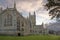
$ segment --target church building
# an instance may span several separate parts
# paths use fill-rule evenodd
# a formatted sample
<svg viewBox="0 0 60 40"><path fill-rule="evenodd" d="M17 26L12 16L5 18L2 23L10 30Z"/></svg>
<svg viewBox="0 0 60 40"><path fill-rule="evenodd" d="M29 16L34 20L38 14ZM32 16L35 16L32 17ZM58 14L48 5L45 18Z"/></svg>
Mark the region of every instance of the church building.
<svg viewBox="0 0 60 40"><path fill-rule="evenodd" d="M34 15L31 15L29 12L29 18L27 18L23 17L21 13L17 11L19 10L16 9L16 4L14 2L14 7L12 8L7 7L6 9L2 10L2 8L0 8L0 35L16 35L14 36L26 35L33 34L34 28L36 24L36 16L34 11Z"/></svg>
<svg viewBox="0 0 60 40"><path fill-rule="evenodd" d="M20 36L21 35L26 35L34 33L33 32L33 27L34 27L36 23L36 18L35 13L34 11L34 15L30 15L29 13L29 18L27 18L27 19L23 17L21 13L18 12L16 8L16 4L14 2L14 8L8 8L8 7L5 9L3 11L1 7L0 10L0 34L3 35L16 35Z"/></svg>

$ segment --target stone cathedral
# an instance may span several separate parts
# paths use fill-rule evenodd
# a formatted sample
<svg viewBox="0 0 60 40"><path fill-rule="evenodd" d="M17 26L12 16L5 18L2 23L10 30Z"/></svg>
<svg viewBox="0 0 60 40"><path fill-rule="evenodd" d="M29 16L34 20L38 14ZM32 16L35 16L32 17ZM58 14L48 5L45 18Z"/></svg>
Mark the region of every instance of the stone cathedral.
<svg viewBox="0 0 60 40"><path fill-rule="evenodd" d="M16 8L16 3L14 3L14 7L12 8L7 7L6 9L2 10L2 8L0 8L0 35L17 35L15 36L26 35L33 34L34 28L36 24L36 16L34 11L34 15L29 14L29 16L30 17L26 18L21 15L22 14L18 12Z"/></svg>

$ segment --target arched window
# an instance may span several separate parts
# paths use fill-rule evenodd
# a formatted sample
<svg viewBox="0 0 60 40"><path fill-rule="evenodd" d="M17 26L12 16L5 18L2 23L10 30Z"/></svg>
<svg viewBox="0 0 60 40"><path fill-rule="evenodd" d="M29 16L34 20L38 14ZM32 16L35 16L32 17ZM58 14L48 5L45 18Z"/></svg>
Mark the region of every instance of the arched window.
<svg viewBox="0 0 60 40"><path fill-rule="evenodd" d="M20 19L21 18L17 17L17 30L20 31Z"/></svg>
<svg viewBox="0 0 60 40"><path fill-rule="evenodd" d="M12 16L9 14L7 14L5 18L4 26L12 26Z"/></svg>
<svg viewBox="0 0 60 40"><path fill-rule="evenodd" d="M24 22L22 22L22 27L24 27Z"/></svg>
<svg viewBox="0 0 60 40"><path fill-rule="evenodd" d="M24 31L24 28L22 28L22 31Z"/></svg>

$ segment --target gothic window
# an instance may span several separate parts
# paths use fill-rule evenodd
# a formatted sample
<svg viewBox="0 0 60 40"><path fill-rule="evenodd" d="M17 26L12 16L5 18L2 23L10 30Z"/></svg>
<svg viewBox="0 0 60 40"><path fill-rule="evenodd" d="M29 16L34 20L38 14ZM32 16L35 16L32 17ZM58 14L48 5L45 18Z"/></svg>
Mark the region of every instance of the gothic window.
<svg viewBox="0 0 60 40"><path fill-rule="evenodd" d="M32 32L32 30L29 31Z"/></svg>
<svg viewBox="0 0 60 40"><path fill-rule="evenodd" d="M22 21L22 27L24 27L24 23Z"/></svg>
<svg viewBox="0 0 60 40"><path fill-rule="evenodd" d="M42 31L39 31L39 33L42 33Z"/></svg>
<svg viewBox="0 0 60 40"><path fill-rule="evenodd" d="M23 31L24 31L23 27L22 30Z"/></svg>
<svg viewBox="0 0 60 40"><path fill-rule="evenodd" d="M12 26L12 16L9 14L7 14L5 18L4 26Z"/></svg>
<svg viewBox="0 0 60 40"><path fill-rule="evenodd" d="M17 21L17 30L20 31L20 21L18 16Z"/></svg>

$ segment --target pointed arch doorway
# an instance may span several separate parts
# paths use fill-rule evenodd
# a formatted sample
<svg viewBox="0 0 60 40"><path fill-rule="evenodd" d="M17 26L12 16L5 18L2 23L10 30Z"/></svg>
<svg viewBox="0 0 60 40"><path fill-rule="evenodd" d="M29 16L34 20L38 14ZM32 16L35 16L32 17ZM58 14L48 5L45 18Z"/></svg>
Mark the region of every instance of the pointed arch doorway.
<svg viewBox="0 0 60 40"><path fill-rule="evenodd" d="M21 33L18 33L18 36L21 36Z"/></svg>

